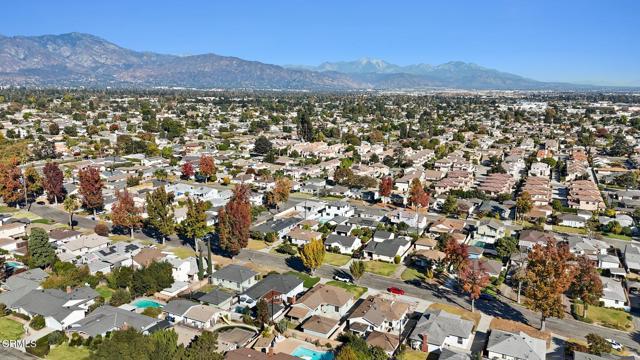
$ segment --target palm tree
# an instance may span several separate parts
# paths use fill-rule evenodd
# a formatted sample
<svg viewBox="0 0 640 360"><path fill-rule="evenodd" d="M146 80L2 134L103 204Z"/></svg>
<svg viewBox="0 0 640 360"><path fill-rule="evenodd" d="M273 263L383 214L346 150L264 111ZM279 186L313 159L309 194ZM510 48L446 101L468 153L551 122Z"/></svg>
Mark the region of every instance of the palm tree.
<svg viewBox="0 0 640 360"><path fill-rule="evenodd" d="M69 226L70 224L72 231L74 226L73 223L73 215L75 211L79 209L79 204L75 195L70 195L64 200L63 204L64 208L69 214Z"/></svg>

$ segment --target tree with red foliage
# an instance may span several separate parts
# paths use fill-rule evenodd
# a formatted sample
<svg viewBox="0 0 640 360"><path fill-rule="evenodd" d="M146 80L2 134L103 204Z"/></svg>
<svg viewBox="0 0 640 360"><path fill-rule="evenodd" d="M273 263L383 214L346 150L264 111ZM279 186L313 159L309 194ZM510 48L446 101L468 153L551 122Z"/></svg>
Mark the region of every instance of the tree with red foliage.
<svg viewBox="0 0 640 360"><path fill-rule="evenodd" d="M445 246L444 250L445 256L444 260L446 264L448 264L449 271L453 270L454 271L459 273L467 264L468 256L468 245L459 242L453 238L449 238Z"/></svg>
<svg viewBox="0 0 640 360"><path fill-rule="evenodd" d="M4 202L12 206L17 206L20 201L24 200L24 188L21 182L22 178L22 173L18 165L19 163L17 159L13 158L8 161L8 162L0 164L0 194L3 198Z"/></svg>
<svg viewBox="0 0 640 360"><path fill-rule="evenodd" d="M562 295L568 290L574 276L573 266L568 263L573 257L569 250L567 244L557 244L555 240L551 239L544 245L540 244L535 245L528 255L528 260L526 268L526 286L525 295L528 299L532 310L537 311L541 313L541 330L545 330L545 320L549 317L553 316L561 319L564 315L564 307L562 299Z"/></svg>
<svg viewBox="0 0 640 360"><path fill-rule="evenodd" d="M193 166L190 162L187 162L183 164L181 168L181 177L184 179L188 179L192 177L195 173Z"/></svg>
<svg viewBox="0 0 640 360"><path fill-rule="evenodd" d="M45 189L49 203L53 203L58 204L58 201L63 201L65 194L65 190L63 185L64 175L62 171L56 163L52 162L47 162L43 169L44 179L43 186Z"/></svg>
<svg viewBox="0 0 640 360"><path fill-rule="evenodd" d="M94 167L85 167L79 171L79 192L82 196L83 206L88 210L92 211L95 218L96 211L103 208L104 204L104 200L102 192L104 185L100 176L100 173L98 169Z"/></svg>
<svg viewBox="0 0 640 360"><path fill-rule="evenodd" d="M249 188L245 185L236 185L233 196L226 206L219 213L219 235L220 247L232 255L238 254L241 249L247 247L249 236L249 230L251 223L251 206L248 197Z"/></svg>
<svg viewBox="0 0 640 360"><path fill-rule="evenodd" d="M216 171L216 169L213 157L209 155L202 154L199 161L199 170L201 174L202 175L203 175L205 179L205 184L209 179L215 175Z"/></svg>
<svg viewBox="0 0 640 360"><path fill-rule="evenodd" d="M467 259L467 264L463 266L459 274L459 280L462 285L463 290L468 293L471 301L471 311L474 312L475 300L479 298L482 291L489 283L490 279L484 264L480 261L472 262Z"/></svg>
<svg viewBox="0 0 640 360"><path fill-rule="evenodd" d="M379 191L380 195L384 198L388 198L391 194L393 187L393 180L391 177L387 176L381 179L379 186Z"/></svg>
<svg viewBox="0 0 640 360"><path fill-rule="evenodd" d="M129 192L126 190L116 192L116 202L113 204L111 214L111 219L114 225L129 229L131 238L133 238L134 230L142 226L141 208L136 206L133 198Z"/></svg>
<svg viewBox="0 0 640 360"><path fill-rule="evenodd" d="M429 194L425 191L419 179L418 178L414 178L411 183L411 187L409 191L409 202L416 207L420 207L424 208L428 207L430 198Z"/></svg>

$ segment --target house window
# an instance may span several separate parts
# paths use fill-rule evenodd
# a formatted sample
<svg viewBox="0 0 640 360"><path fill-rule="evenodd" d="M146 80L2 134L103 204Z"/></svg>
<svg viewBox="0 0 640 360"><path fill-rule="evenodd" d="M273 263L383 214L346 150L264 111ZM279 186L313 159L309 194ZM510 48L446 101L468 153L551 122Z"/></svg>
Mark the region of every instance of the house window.
<svg viewBox="0 0 640 360"><path fill-rule="evenodd" d="M464 344L463 343L463 338L459 337L457 339L457 343L460 345Z"/></svg>

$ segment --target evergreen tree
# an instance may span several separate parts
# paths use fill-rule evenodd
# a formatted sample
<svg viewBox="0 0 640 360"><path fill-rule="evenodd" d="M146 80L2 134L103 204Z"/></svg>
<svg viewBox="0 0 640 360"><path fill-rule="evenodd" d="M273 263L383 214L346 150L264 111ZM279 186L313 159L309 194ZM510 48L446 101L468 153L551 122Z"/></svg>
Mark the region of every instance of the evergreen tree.
<svg viewBox="0 0 640 360"><path fill-rule="evenodd" d="M49 237L47 233L44 229L37 227L31 229L31 232L28 239L29 261L29 266L32 268L40 267L41 268L52 265L56 259L55 250L49 241Z"/></svg>
<svg viewBox="0 0 640 360"><path fill-rule="evenodd" d="M147 194L146 199L146 204L148 219L148 223L157 231L162 235L162 243L164 244L166 238L172 235L175 231L175 226L172 194L167 193L164 186L160 186L152 192Z"/></svg>

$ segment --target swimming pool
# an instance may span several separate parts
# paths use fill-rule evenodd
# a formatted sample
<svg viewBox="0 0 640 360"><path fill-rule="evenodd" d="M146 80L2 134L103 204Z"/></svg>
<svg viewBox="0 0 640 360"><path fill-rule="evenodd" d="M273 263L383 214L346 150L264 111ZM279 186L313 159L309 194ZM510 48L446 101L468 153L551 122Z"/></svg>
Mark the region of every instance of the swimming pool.
<svg viewBox="0 0 640 360"><path fill-rule="evenodd" d="M292 354L294 356L299 357L305 360L334 360L334 355L332 352L312 350L302 346L298 346Z"/></svg>
<svg viewBox="0 0 640 360"><path fill-rule="evenodd" d="M149 308L147 307L155 308L159 308L163 306L159 303L155 301L148 299L139 299L141 300L137 300L132 304L137 308Z"/></svg>
<svg viewBox="0 0 640 360"><path fill-rule="evenodd" d="M20 263L21 262L12 261L8 261L7 260L6 265L12 268L19 268L24 267L24 264Z"/></svg>

